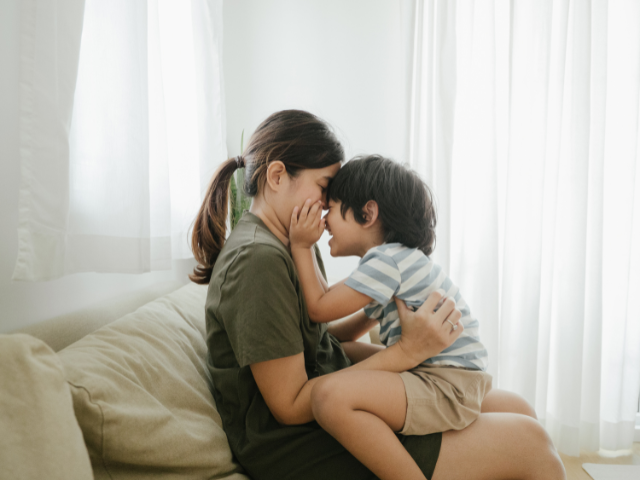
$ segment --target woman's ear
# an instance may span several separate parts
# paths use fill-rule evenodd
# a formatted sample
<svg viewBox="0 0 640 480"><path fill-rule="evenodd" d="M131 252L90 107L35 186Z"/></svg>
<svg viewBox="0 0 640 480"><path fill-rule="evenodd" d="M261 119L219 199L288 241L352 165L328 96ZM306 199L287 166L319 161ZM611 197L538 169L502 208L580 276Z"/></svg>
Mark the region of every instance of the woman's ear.
<svg viewBox="0 0 640 480"><path fill-rule="evenodd" d="M266 178L267 183L272 190L277 191L281 189L283 184L283 181L288 180L288 176L285 165L280 161L274 161L269 164L267 169L267 173Z"/></svg>
<svg viewBox="0 0 640 480"><path fill-rule="evenodd" d="M373 200L369 200L365 205L363 209L366 222L362 227L367 228L371 227L375 223L378 218L379 211L377 202Z"/></svg>

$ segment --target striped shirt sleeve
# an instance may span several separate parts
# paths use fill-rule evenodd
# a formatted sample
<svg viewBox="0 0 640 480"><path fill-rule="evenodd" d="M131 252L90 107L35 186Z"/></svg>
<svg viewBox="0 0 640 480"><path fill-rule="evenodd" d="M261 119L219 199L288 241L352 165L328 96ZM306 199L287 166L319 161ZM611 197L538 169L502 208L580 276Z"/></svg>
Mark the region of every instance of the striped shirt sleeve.
<svg viewBox="0 0 640 480"><path fill-rule="evenodd" d="M399 269L394 259L376 247L374 247L367 252L360 262L357 269L350 275L345 284L353 289L370 297L379 303L384 304L390 301L397 292L400 286L401 278Z"/></svg>

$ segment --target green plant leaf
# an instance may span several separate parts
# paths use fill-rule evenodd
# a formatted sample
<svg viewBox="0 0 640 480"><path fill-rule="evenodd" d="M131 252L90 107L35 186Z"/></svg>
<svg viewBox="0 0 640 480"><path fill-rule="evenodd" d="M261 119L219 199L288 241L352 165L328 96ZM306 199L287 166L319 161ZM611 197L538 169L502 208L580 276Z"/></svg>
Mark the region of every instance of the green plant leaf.
<svg viewBox="0 0 640 480"><path fill-rule="evenodd" d="M251 204L251 198L246 196L243 189L245 169L237 169L231 177L230 186L230 201L231 229L235 228L244 211L249 209ZM240 148L241 155L244 151L244 128L241 135Z"/></svg>

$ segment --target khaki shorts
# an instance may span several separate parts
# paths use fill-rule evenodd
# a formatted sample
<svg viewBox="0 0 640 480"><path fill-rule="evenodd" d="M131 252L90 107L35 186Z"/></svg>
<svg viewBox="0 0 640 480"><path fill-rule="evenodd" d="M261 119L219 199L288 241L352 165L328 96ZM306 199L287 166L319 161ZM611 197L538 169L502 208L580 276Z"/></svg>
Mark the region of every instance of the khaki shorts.
<svg viewBox="0 0 640 480"><path fill-rule="evenodd" d="M473 422L480 415L481 404L485 395L490 391L492 383L492 376L482 371L446 366L420 366L400 374L405 386L407 401L407 412L404 426L399 433L405 435L423 435L450 430L461 430Z"/></svg>

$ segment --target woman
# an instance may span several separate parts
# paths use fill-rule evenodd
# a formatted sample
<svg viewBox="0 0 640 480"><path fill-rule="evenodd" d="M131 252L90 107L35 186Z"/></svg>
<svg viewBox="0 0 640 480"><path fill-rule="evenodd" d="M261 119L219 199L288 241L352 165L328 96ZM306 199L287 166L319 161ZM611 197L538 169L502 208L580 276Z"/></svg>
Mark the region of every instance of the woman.
<svg viewBox="0 0 640 480"><path fill-rule="evenodd" d="M206 305L208 362L213 381L212 391L233 453L252 479L371 479L376 477L316 424L311 411L310 392L322 375L349 377L341 372L355 370L406 371L451 345L462 329L453 330L448 320L456 325L461 315L449 301L434 313L422 308L413 314L400 301L398 306L403 327L402 338L395 346L379 351L348 348L350 359L340 342L352 342L374 326L362 311L334 325L314 324L309 319L299 280L289 251L288 229L294 206L300 207L307 199L324 202L329 181L339 169L344 156L343 149L326 123L307 112L291 110L274 113L256 129L243 156L226 161L214 176L194 225L192 247L199 264L191 277L194 282L209 285ZM495 390L484 401L480 418L465 430L421 436L397 436L427 478L442 479L525 478L564 479L564 469L545 431L532 417L534 412L520 397ZM254 200L225 242L229 183L235 169L246 167L244 191ZM375 473L384 478L402 478L402 473L385 471L383 460ZM327 289L322 261L316 248L317 274ZM347 396L350 384L344 382L344 391ZM376 385L371 385L371 393L374 398Z"/></svg>

